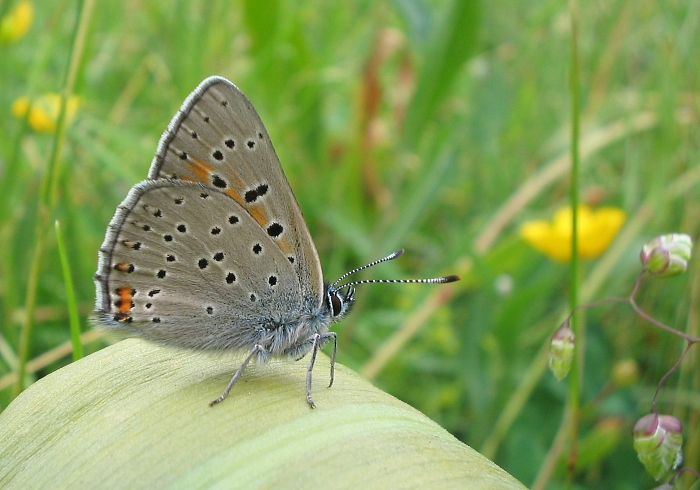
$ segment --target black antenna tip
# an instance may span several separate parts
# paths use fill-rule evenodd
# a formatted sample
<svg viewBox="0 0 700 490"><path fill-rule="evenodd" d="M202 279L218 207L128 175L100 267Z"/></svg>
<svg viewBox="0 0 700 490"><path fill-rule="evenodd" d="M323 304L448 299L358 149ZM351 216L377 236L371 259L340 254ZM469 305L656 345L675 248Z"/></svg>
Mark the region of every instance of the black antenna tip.
<svg viewBox="0 0 700 490"><path fill-rule="evenodd" d="M440 282L445 283L455 282L461 280L461 279L459 276L455 275L448 275L450 276L445 276L441 279L444 279Z"/></svg>

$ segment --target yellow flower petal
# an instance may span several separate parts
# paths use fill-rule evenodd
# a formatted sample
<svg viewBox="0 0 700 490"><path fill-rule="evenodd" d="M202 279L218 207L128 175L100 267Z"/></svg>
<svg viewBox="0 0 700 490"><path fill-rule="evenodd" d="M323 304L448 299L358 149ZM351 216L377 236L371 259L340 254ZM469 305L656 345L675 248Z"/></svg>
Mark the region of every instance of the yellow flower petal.
<svg viewBox="0 0 700 490"><path fill-rule="evenodd" d="M583 258L594 258L601 254L610 244L625 221L625 214L620 208L608 207L592 210L587 206L579 206L578 211L578 253ZM556 212L551 223L544 221L531 221L522 225L520 233L524 240L536 249L555 261L564 262L571 260L572 216L571 208L562 208Z"/></svg>
<svg viewBox="0 0 700 490"><path fill-rule="evenodd" d="M0 20L0 42L9 43L15 42L22 38L28 31L32 24L34 11L32 3L28 1L20 1L15 5L13 9Z"/></svg>
<svg viewBox="0 0 700 490"><path fill-rule="evenodd" d="M560 245L563 240L557 232L555 228L551 223L543 221L531 221L523 225L520 230L521 236L532 246L555 261L562 262L570 259L570 251Z"/></svg>
<svg viewBox="0 0 700 490"><path fill-rule="evenodd" d="M48 93L37 98L31 104L31 109L29 109L30 101L29 97L21 97L14 101L11 108L13 115L18 118L22 119L26 116L27 110L30 110L28 121L31 128L38 132L51 132L55 131L60 105L61 98L58 94L52 93ZM79 98L72 96L67 100L66 113L67 123L70 124L74 118L79 104Z"/></svg>
<svg viewBox="0 0 700 490"><path fill-rule="evenodd" d="M582 225L579 235L579 253L582 258L591 258L596 257L603 253L608 247L615 237L624 223L626 218L625 214L621 209L612 207L605 207L598 209L592 213L590 221L585 223L585 229Z"/></svg>

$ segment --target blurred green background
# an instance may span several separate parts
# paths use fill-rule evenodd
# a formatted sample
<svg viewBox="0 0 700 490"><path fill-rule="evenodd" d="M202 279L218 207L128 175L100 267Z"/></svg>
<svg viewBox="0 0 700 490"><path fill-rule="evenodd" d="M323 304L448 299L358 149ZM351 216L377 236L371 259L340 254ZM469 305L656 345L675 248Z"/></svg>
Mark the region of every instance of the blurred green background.
<svg viewBox="0 0 700 490"><path fill-rule="evenodd" d="M72 45L80 2L36 0L31 28L21 39L0 45L0 403L3 408L11 401L22 325L26 323L28 294L36 291L26 384L70 362L67 298L52 221L61 221L88 355L109 341L89 332L97 254L109 219L131 186L145 177L160 135L188 93L208 75L222 75L236 83L256 107L268 129L312 233L328 280L403 246L407 253L400 259L362 273L363 278L418 277L460 273L463 281L449 285L373 285L360 287L358 305L349 317L333 328L339 333L339 362L354 368L390 393L416 407L527 485L563 486L568 452L555 443L566 403L568 382L558 382L544 368L543 349L567 310L571 269L536 252L519 237L518 226L531 219L546 219L568 202L569 172L571 18L566 1L485 2L436 0L350 1L154 1L98 2L91 13L83 46ZM638 250L653 235L677 231L697 237L700 211L698 201L700 0L580 2L579 43L581 98L581 200L588 204L620 207L627 213L627 223L604 255L583 262L579 302L629 294L639 269ZM656 383L677 360L684 343L638 319L625 305L609 305L587 311L585 336L579 342L585 353L575 488L625 489L652 486L632 448L631 425L649 410ZM53 133L34 131L10 110L17 99L62 91L69 59L80 52L74 92L80 103L66 131L55 176L55 202L45 212L40 197L54 143ZM689 275L643 283L638 304L663 322L698 336L698 264L692 261ZM686 429L686 465L700 468L698 353L693 352L662 389L659 410L683 419ZM40 234L44 240L37 269L34 249ZM17 2L0 3L0 13L8 14Z"/></svg>

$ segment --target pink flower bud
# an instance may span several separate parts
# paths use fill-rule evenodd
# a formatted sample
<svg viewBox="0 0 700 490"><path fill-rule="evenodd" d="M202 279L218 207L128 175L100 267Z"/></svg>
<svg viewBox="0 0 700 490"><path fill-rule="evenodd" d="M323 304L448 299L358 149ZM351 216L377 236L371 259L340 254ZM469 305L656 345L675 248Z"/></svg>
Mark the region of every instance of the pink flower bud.
<svg viewBox="0 0 700 490"><path fill-rule="evenodd" d="M633 428L634 446L640 460L644 465L647 472L658 481L669 469L678 467L682 462L682 423L676 418L669 415L660 415L653 413L644 416L636 422Z"/></svg>
<svg viewBox="0 0 700 490"><path fill-rule="evenodd" d="M640 259L646 271L652 274L662 277L674 275L684 272L687 268L687 264L691 256L692 246L692 240L690 236L685 234L669 234L667 235L657 236L644 245L640 254Z"/></svg>
<svg viewBox="0 0 700 490"><path fill-rule="evenodd" d="M550 343L549 362L549 367L557 379L561 380L566 377L570 369L573 360L575 343L575 336L573 330L569 327L567 322L558 329L553 336Z"/></svg>

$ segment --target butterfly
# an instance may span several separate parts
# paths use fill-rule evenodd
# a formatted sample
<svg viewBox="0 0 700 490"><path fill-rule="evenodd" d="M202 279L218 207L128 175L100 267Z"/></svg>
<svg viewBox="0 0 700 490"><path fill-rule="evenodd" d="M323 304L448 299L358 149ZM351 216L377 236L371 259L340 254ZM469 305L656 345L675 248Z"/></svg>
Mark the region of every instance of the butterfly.
<svg viewBox="0 0 700 490"><path fill-rule="evenodd" d="M146 180L135 185L118 207L99 250L94 321L100 326L171 346L210 351L245 350L249 353L222 394L209 404L213 406L225 399L251 360L265 361L270 357L287 357L298 360L311 353L306 382L306 397L310 407L315 408L311 390L313 369L318 349L333 341L329 388L333 383L338 336L328 328L347 314L355 301L355 285L370 282L414 282L445 283L458 280L457 275L426 279L356 281L339 285L349 274L400 256L401 250L345 274L334 283L325 282L317 250L264 125L250 102L232 82L216 76L205 79L188 97L161 137Z"/></svg>

